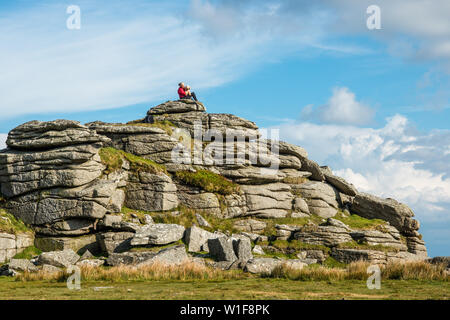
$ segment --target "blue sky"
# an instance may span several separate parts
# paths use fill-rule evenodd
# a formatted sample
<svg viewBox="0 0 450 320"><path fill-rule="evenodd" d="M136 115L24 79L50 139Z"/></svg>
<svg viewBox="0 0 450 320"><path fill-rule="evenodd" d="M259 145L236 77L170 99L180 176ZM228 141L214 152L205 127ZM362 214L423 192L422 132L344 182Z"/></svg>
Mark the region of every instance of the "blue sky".
<svg viewBox="0 0 450 320"><path fill-rule="evenodd" d="M133 1L125 3L114 1L0 1L0 66L2 73L0 80L0 148L8 131L25 121L69 118L85 122L97 120L119 122L142 118L151 106L176 98L176 84L183 80L193 87L210 112L232 113L254 121L261 127L279 128L282 139L305 147L312 158L354 183L361 190L401 200L411 206L422 224L421 229L431 255L450 255L450 22L450 3L445 0L378 1L330 0L307 1L281 0L214 1L194 0L190 1ZM370 30L366 27L367 7L376 3L381 9L381 30ZM81 8L81 30L68 30L66 8L73 3Z"/></svg>

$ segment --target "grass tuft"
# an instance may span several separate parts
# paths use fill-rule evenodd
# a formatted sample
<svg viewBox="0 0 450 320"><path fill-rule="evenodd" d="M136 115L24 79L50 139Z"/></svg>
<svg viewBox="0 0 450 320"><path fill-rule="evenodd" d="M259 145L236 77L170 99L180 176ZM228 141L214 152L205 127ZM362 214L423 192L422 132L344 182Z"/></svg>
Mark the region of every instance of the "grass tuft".
<svg viewBox="0 0 450 320"><path fill-rule="evenodd" d="M26 233L30 233L33 231L25 225L22 221L16 218L5 210L4 209L0 209L0 232L3 232L11 234Z"/></svg>
<svg viewBox="0 0 450 320"><path fill-rule="evenodd" d="M16 254L13 258L16 259L25 259L29 260L41 254L42 252L42 251L34 246L31 246L26 248L21 252Z"/></svg>
<svg viewBox="0 0 450 320"><path fill-rule="evenodd" d="M102 163L106 166L104 173L109 174L122 169L123 161L126 160L130 163L130 170L136 173L141 172L147 172L155 174L160 173L167 173L165 166L157 163L151 160L147 159L116 149L109 147L100 149L99 154L101 158Z"/></svg>
<svg viewBox="0 0 450 320"><path fill-rule="evenodd" d="M341 221L353 229L362 230L377 230L382 231L385 229L381 228L387 224L386 221L379 219L370 219L364 218L355 214L349 216L345 216L340 209L337 214L334 218Z"/></svg>
<svg viewBox="0 0 450 320"><path fill-rule="evenodd" d="M230 180L218 174L212 172L208 170L197 170L196 172L184 171L179 171L175 173L176 178L185 184L198 187L208 192L212 192L217 193L224 195L228 195L239 191L239 185L235 184Z"/></svg>

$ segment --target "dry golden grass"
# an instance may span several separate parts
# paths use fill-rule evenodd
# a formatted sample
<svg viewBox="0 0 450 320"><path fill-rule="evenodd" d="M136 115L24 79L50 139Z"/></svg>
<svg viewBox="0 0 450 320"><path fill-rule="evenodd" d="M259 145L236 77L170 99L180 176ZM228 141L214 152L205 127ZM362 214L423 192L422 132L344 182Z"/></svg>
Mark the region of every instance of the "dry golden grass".
<svg viewBox="0 0 450 320"><path fill-rule="evenodd" d="M130 266L124 265L113 267L92 267L86 266L80 267L83 281L107 281L112 282L174 280L184 281L193 280L237 280L258 277L238 270L224 271L194 262L187 262L178 266L169 266L158 263L146 266ZM269 278L281 278L302 281L331 281L354 280L366 280L369 276L367 269L370 263L361 261L349 264L346 269L320 266L310 266L299 270L293 269L285 265L279 266L270 274L264 274L260 277ZM450 277L446 272L446 265L432 265L423 261L415 262L391 263L380 267L383 280L404 280L449 281ZM65 271L54 273L46 273L41 271L36 273L25 272L17 277L17 281L65 281L70 275Z"/></svg>
<svg viewBox="0 0 450 320"><path fill-rule="evenodd" d="M232 280L241 279L251 276L238 270L224 271L193 262L187 262L177 266L170 266L156 262L147 266L132 266L124 265L113 267L96 267L86 266L80 267L82 280L87 281L108 281L112 282L131 281L154 280L179 280L183 281L190 280ZM40 271L35 273L25 272L17 277L17 281L38 281L42 280L59 281L65 281L71 275L65 271L51 274Z"/></svg>
<svg viewBox="0 0 450 320"><path fill-rule="evenodd" d="M369 275L366 269L372 264L362 261L357 261L349 264L345 269L333 268L329 268L321 266L312 266L297 270L291 268L285 265L280 266L273 271L272 274L266 276L277 278L285 278L293 280L309 281L311 280L318 281L325 280L323 281L358 280L365 280ZM413 261L409 262L391 262L384 266L380 266L382 280L426 280L430 281L434 280L445 281L450 281L450 276L446 271L446 266L442 264L434 265L428 263L424 261Z"/></svg>

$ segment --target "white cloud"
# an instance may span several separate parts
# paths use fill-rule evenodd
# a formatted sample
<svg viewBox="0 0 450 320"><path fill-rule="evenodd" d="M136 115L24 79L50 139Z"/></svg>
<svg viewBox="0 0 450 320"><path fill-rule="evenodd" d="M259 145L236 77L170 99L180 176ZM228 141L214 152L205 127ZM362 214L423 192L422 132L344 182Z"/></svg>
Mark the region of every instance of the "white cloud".
<svg viewBox="0 0 450 320"><path fill-rule="evenodd" d="M384 127L378 129L366 128L344 125L315 124L306 122L301 123L293 122L280 125L280 138L303 147L309 152L311 158L316 160L322 165L330 165L335 173L345 178L356 185L360 190L381 196L394 198L411 206L419 220L432 222L439 221L450 221L450 155L445 152L450 148L450 131L435 131L425 134L412 130L406 117L399 115L387 119Z"/></svg>
<svg viewBox="0 0 450 320"><path fill-rule="evenodd" d="M5 147L6 149L6 144L7 134L0 134L0 150L4 149Z"/></svg>
<svg viewBox="0 0 450 320"><path fill-rule="evenodd" d="M373 119L374 111L370 107L356 100L355 94L345 87L338 87L333 89L333 94L327 104L314 109L312 105L307 106L302 110L301 117L306 120L316 118L324 123L337 124L360 125L369 123Z"/></svg>

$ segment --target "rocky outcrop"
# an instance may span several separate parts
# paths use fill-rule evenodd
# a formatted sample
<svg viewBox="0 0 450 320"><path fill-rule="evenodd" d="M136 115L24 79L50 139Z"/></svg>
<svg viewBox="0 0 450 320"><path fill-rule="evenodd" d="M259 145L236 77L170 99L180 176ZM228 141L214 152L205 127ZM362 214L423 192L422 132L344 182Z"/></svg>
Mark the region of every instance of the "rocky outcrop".
<svg viewBox="0 0 450 320"><path fill-rule="evenodd" d="M286 142L260 139L260 133L255 123L230 114L209 114L202 103L186 100L166 102L150 109L144 119L125 124L94 122L83 125L75 121L61 120L46 122L32 121L13 129L8 136L7 149L0 151L0 203L2 207L31 227L36 235L34 243L40 250L54 252L72 250L77 256L88 252L108 256L108 265L131 264L150 264L158 260L174 265L189 258L179 245L183 241L191 254L213 258L215 267L227 269L240 267L255 273L269 272L282 263L298 268L314 263L323 263L329 255L345 263L361 259L383 263L392 260L425 259L427 254L425 244L418 231L419 227L410 208L392 199L383 199L360 192L351 184L309 158L305 149ZM355 214L367 219L380 219L388 222L380 228L359 229L350 227L339 220L343 215ZM0 263L11 259L19 250L17 236L0 234ZM68 264L51 261L60 259L59 253L41 257L41 265L62 268ZM298 259L283 260L264 257L253 258L253 253L261 255L276 254L297 255ZM82 259L84 265L101 265L103 260ZM182 179L180 173L194 173L192 179ZM216 219L234 219L222 224ZM188 224L185 216L193 217ZM167 250L159 247L169 245ZM227 225L227 232L221 229Z"/></svg>
<svg viewBox="0 0 450 320"><path fill-rule="evenodd" d="M131 245L135 246L138 245L164 245L172 243L180 240L184 237L185 228L179 225L173 224L151 224L143 227L139 229L131 240Z"/></svg>

